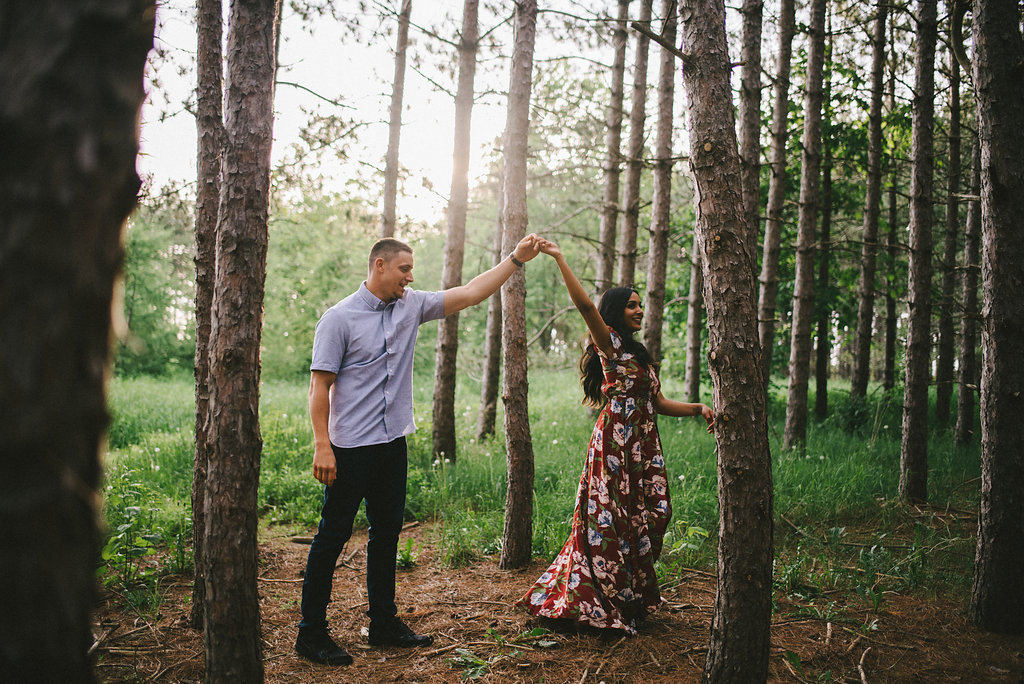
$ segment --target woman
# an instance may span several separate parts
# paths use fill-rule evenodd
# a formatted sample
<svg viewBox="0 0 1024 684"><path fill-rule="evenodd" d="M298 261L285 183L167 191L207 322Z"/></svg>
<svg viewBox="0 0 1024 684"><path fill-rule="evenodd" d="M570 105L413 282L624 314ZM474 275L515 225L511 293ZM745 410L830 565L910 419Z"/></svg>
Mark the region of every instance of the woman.
<svg viewBox="0 0 1024 684"><path fill-rule="evenodd" d="M578 492L570 537L554 561L518 603L537 616L571 619L593 627L623 630L635 635L638 622L661 603L654 564L659 555L671 512L667 479L655 414L704 417L710 433L715 417L709 406L668 400L662 395L655 365L644 345L632 338L641 329L643 312L639 295L633 288L611 288L600 297L600 309L593 303L554 243L541 239L539 249L555 258L572 300L583 317L591 336L579 364L586 403L602 407L592 434Z"/></svg>

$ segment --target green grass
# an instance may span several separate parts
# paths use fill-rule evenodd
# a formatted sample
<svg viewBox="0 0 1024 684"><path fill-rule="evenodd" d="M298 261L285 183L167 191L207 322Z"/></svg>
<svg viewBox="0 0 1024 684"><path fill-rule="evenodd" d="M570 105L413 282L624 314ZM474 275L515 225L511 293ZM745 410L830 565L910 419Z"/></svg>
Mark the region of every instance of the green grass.
<svg viewBox="0 0 1024 684"><path fill-rule="evenodd" d="M768 410L775 499L776 591L808 602L809 610L826 610L819 603L837 589L877 610L887 590L962 591L969 583L973 556L972 521L948 512L976 510L980 469L977 444L968 449L954 448L948 432L934 432L929 439L929 490L932 506L917 509L898 503L900 397L875 392L866 405L853 405L841 383L834 383L833 414L821 424L811 422L805 448L786 452L780 446L784 410L784 389L777 390ZM109 582L139 582L139 568L157 549L167 569L187 568L193 435L192 379L171 379L116 379L110 384L109 403L113 417L106 460L106 512L109 538L115 540L104 569ZM479 385L464 377L457 390L456 411L459 450L454 463L432 457L430 445L431 378L423 372L414 382L419 430L410 436L407 518L436 521L438 556L453 567L499 552L503 522L506 470L500 405L496 440L475 441ZM566 541L593 416L581 403L576 373L569 365L531 370L529 397L535 464L533 551L541 557L552 558ZM688 567L715 569L717 521L715 441L697 420L660 417L659 424L668 469L674 515L658 571L666 582ZM322 490L311 474L311 440L305 383L269 382L261 389L261 430L264 443L258 502L263 523L312 528L317 522ZM668 377L663 388L668 397L681 397L680 383Z"/></svg>

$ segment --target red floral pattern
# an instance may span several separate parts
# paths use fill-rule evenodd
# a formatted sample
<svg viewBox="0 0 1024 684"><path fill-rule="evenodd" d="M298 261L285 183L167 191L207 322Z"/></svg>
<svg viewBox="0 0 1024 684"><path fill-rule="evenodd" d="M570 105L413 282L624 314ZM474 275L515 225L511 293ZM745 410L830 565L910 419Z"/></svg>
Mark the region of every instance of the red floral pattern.
<svg viewBox="0 0 1024 684"><path fill-rule="evenodd" d="M538 616L570 619L599 628L619 629L635 635L638 620L662 603L654 565L660 554L664 536L671 514L667 477L653 403L661 388L656 372L637 361L632 354L623 352L620 336L610 328L613 351L610 357L601 354L604 377L602 392L608 399L599 415L589 445L579 487L570 536L555 560L517 604Z"/></svg>

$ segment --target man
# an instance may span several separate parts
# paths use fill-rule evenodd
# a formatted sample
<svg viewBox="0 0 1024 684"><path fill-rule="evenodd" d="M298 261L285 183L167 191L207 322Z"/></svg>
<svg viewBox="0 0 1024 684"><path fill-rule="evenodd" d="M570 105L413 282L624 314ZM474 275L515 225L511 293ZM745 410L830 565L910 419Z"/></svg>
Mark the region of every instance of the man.
<svg viewBox="0 0 1024 684"><path fill-rule="evenodd" d="M354 516L364 499L369 527L367 550L367 576L369 643L375 646L419 646L432 644L431 636L416 634L398 618L395 600L395 568L398 539L404 518L407 466L406 435L415 429L412 406L412 363L419 324L461 311L490 297L520 267L539 253L537 236L530 234L501 263L465 284L438 293L408 289L413 280L413 251L408 245L392 238L381 239L370 249L368 277L357 291L328 310L318 322L314 338L309 403L314 439L313 475L325 485L322 518L310 548L303 585L299 631L295 647L300 655L319 664L349 665L353 658L333 641L328 631L326 616L335 564L351 534Z"/></svg>

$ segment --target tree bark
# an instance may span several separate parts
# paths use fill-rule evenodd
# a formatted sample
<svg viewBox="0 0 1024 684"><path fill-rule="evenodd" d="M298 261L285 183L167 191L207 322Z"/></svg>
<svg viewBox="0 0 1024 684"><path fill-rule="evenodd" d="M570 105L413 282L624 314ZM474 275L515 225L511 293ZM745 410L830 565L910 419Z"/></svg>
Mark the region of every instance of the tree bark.
<svg viewBox="0 0 1024 684"><path fill-rule="evenodd" d="M963 310L960 329L961 345L959 359L958 379L959 383L955 442L959 445L967 445L972 441L974 432L975 394L978 387L977 359L976 354L978 321L980 317L977 292L978 278L980 271L980 258L981 214L979 201L970 201L967 213L963 268L961 277ZM976 132L973 136L970 191L971 195L980 196L980 147Z"/></svg>
<svg viewBox="0 0 1024 684"><path fill-rule="evenodd" d="M471 116L473 107L478 33L478 0L465 0L461 38L459 46L459 76L456 101L452 180L447 215L447 229L442 284L442 289L448 289L462 284L462 277L468 195L468 168L470 149ZM458 344L458 329L459 317L457 313L440 320L435 355L432 438L434 455L454 461L456 457L455 414L456 367Z"/></svg>
<svg viewBox="0 0 1024 684"><path fill-rule="evenodd" d="M818 273L816 286L817 298L816 315L815 382L816 386L815 403L815 417L822 421L828 414L828 383L831 359L831 298L828 294L830 285L832 205L833 142L831 133L832 119L832 35L831 14L829 10L827 17L824 87L823 97L824 107L823 130L823 164L822 168L820 250L818 257Z"/></svg>
<svg viewBox="0 0 1024 684"><path fill-rule="evenodd" d="M982 280L983 284L981 407L982 456L982 484L975 572L969 613L973 621L986 630L1018 634L1024 632L1024 472L1021 446L1024 442L1024 363L1024 306L1020 295L1024 279L1024 244L1020 232L1020 219L1024 212L1024 96L1019 86L1024 80L1024 48L1018 3L1012 0L978 0L974 4L974 47L973 66L981 151Z"/></svg>
<svg viewBox="0 0 1024 684"><path fill-rule="evenodd" d="M872 35L871 93L868 117L868 139L867 182L863 218L858 307L855 340L853 377L851 383L851 396L865 398L870 377L872 329L874 317L875 283L877 260L877 248L881 201L882 151L882 111L883 83L886 49L885 33L888 5L887 0L878 0L875 7Z"/></svg>
<svg viewBox="0 0 1024 684"><path fill-rule="evenodd" d="M688 309L686 331L686 365L684 379L684 396L689 403L700 403L700 381L703 321L704 317L703 278L703 269L697 235L695 230L690 262L690 282L688 298Z"/></svg>
<svg viewBox="0 0 1024 684"><path fill-rule="evenodd" d="M775 92L773 112L770 175L760 283L758 313L760 346L762 351L765 374L764 383L767 391L774 346L777 291L783 209L786 195L787 176L786 163L786 149L788 137L788 122L790 71L793 38L795 33L795 0L781 0L779 12L779 40L775 81Z"/></svg>
<svg viewBox="0 0 1024 684"><path fill-rule="evenodd" d="M145 96L143 85L147 53L153 45L154 3L150 0L41 0L30 3L5 3L0 13L4 36L0 43L0 84L6 96L0 104L0 352L0 561L5 585L0 604L0 659L5 682L94 682L88 651L93 641L90 616L96 601L96 569L99 558L98 489L102 476L100 448L109 419L104 396L111 341L111 302L122 257L121 228L135 205L140 183L135 167L138 145L137 117Z"/></svg>
<svg viewBox="0 0 1024 684"><path fill-rule="evenodd" d="M808 409L807 404L812 322L814 313L814 261L818 214L821 159L821 122L826 0L811 0L809 8L811 19L809 34L808 61L805 92L802 168L792 323L791 348L789 364L789 383L783 443L783 448L789 449L805 441Z"/></svg>
<svg viewBox="0 0 1024 684"><path fill-rule="evenodd" d="M481 440L495 433L498 390L500 377L502 349L502 296L500 291L489 297L485 336L484 361L481 391L481 406L477 430L477 439ZM504 163L499 173L498 202L498 209L492 254L494 266L502 260L504 185Z"/></svg>
<svg viewBox="0 0 1024 684"><path fill-rule="evenodd" d="M209 458L205 504L205 661L207 682L243 681L256 682L263 680L262 646L257 581L257 490L262 443L259 427L259 360L267 245L275 63L276 0L233 2L228 27L225 115L225 144L216 247L216 269L210 349L210 395Z"/></svg>
<svg viewBox="0 0 1024 684"><path fill-rule="evenodd" d="M205 524L204 501L208 466L209 388L209 347L214 284L217 217L220 196L221 154L223 147L222 5L220 0L200 0L197 4L197 93L196 114L197 138L197 190L195 214L196 274L195 315L196 319L195 384L195 444L192 491L193 560L194 570L190 623L194 629L202 629L205 602L204 557L204 538Z"/></svg>
<svg viewBox="0 0 1024 684"><path fill-rule="evenodd" d="M747 223L752 226L750 251L755 254L759 229L760 173L761 87L761 53L763 0L743 0L741 12L743 19L741 57L742 66L739 96L739 121L738 140L741 163L741 178L744 209Z"/></svg>
<svg viewBox="0 0 1024 684"><path fill-rule="evenodd" d="M649 47L649 39L645 33L637 33L636 51L634 64L629 136L627 146L626 174L623 203L624 213L618 277L618 283L623 286L634 284L637 255L636 250L639 219L640 193L640 184L643 167L644 132L646 116L646 100ZM645 27L650 28L653 0L641 0L639 23Z"/></svg>
<svg viewBox="0 0 1024 684"><path fill-rule="evenodd" d="M885 290L885 326L883 368L883 389L888 392L895 387L895 371L898 324L896 298L892 288L898 274L896 266L899 249L898 206L898 162L897 135L895 131L891 143L893 148L890 158L888 197L888 228L886 244L887 260L887 286ZM896 78L896 66L894 22L890 22L889 32L890 36L891 53L888 92L888 105L890 113L896 112L895 88Z"/></svg>
<svg viewBox="0 0 1024 684"><path fill-rule="evenodd" d="M396 229L396 204L399 168L399 150L402 120L406 58L412 0L403 0L402 7L398 17L398 25L393 86L389 115L389 138L385 164L383 208L381 232L381 237L393 237Z"/></svg>
<svg viewBox="0 0 1024 684"><path fill-rule="evenodd" d="M936 365L936 422L941 429L949 426L952 389L954 377L955 336L953 315L958 237L960 231L959 200L961 177L961 142L960 79L959 62L951 49L949 55L949 117L946 215L942 262L940 266L941 296L939 307L938 342Z"/></svg>
<svg viewBox="0 0 1024 684"><path fill-rule="evenodd" d="M655 162L653 174L653 191L644 324L644 343L653 359L660 364L662 359L662 336L668 240L670 226L673 116L675 68L675 56L668 50L663 48L659 51L660 63L658 90L658 115L655 148ZM662 0L661 11L664 21L661 35L670 45L675 45L677 38L676 0Z"/></svg>
<svg viewBox="0 0 1024 684"><path fill-rule="evenodd" d="M910 245L908 295L909 314L905 361L906 371L902 428L899 493L901 499L914 503L927 501L927 437L928 399L931 338L932 231L933 217L932 203L934 166L934 62L937 37L937 0L919 0L917 16L917 45L915 53L915 78L912 121L912 166L910 209Z"/></svg>
<svg viewBox="0 0 1024 684"><path fill-rule="evenodd" d="M754 682L767 680L771 610L773 514L772 478L757 326L752 243L743 209L740 179L741 171L729 81L730 63L726 39L724 3L701 0L681 0L680 15L690 146L690 163L695 182L696 231L702 259L709 334L709 366L713 381L718 457L719 535L718 558L718 587L703 681L708 682Z"/></svg>
<svg viewBox="0 0 1024 684"><path fill-rule="evenodd" d="M528 411L528 366L525 319L525 299L526 285L523 269L518 269L502 288L504 366L505 370L503 393L507 458L507 493L501 554L498 566L503 569L520 568L530 560L532 549L533 453ZM522 0L516 5L514 50L511 69L505 142L504 223L503 253L510 253L525 235L528 223L527 204L527 157L533 58L537 15L536 0Z"/></svg>
<svg viewBox="0 0 1024 684"><path fill-rule="evenodd" d="M620 150L623 110L624 78L629 0L618 0L618 13L613 34L614 55L611 76L610 100L606 113L606 157L604 161L604 177L602 209L599 230L599 254L595 284L598 294L613 285L617 228L619 211L619 193L621 154Z"/></svg>

